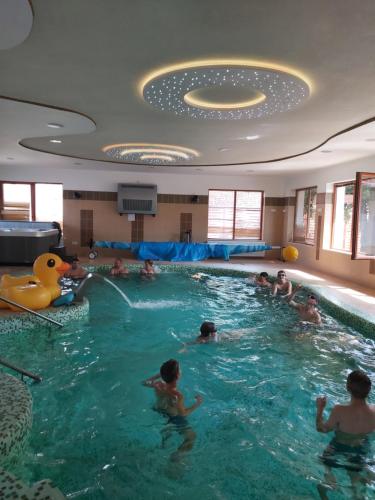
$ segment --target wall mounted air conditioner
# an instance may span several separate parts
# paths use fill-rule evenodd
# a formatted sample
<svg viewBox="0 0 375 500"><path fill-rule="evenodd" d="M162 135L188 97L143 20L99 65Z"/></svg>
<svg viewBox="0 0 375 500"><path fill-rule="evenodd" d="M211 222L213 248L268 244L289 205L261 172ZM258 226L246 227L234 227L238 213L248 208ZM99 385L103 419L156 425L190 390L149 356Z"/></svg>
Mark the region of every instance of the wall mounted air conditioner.
<svg viewBox="0 0 375 500"><path fill-rule="evenodd" d="M157 185L137 184L118 184L118 212L121 214L129 213L136 214L148 214L152 215L157 213Z"/></svg>

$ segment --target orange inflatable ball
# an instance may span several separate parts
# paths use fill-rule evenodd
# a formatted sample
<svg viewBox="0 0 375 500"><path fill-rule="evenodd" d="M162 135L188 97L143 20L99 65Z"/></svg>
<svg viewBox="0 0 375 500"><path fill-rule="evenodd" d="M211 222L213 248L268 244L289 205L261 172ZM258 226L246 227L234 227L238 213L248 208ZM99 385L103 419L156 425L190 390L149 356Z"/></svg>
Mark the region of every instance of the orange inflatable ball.
<svg viewBox="0 0 375 500"><path fill-rule="evenodd" d="M287 246L282 250L283 259L288 262L292 262L297 260L299 255L298 249L292 246Z"/></svg>

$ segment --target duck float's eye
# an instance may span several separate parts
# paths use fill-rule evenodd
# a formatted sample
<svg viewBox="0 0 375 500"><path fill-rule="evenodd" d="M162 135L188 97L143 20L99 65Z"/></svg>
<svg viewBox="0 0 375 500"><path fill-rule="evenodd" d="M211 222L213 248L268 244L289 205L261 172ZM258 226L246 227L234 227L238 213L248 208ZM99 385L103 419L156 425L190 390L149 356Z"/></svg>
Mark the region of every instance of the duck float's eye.
<svg viewBox="0 0 375 500"><path fill-rule="evenodd" d="M51 268L55 266L55 260L53 259L49 259L47 263L47 266Z"/></svg>

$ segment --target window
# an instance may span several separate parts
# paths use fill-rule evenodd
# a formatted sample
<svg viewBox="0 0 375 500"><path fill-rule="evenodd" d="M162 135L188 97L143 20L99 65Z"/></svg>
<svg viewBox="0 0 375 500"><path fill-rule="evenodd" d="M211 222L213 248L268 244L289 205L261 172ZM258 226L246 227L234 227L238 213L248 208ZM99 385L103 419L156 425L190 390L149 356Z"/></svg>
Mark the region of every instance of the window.
<svg viewBox="0 0 375 500"><path fill-rule="evenodd" d="M371 173L357 172L356 179L355 190L353 226L352 259L375 259L375 173Z"/></svg>
<svg viewBox="0 0 375 500"><path fill-rule="evenodd" d="M62 223L63 213L63 188L62 184L28 183L4 182L0 182L0 219L5 220L55 221Z"/></svg>
<svg viewBox="0 0 375 500"><path fill-rule="evenodd" d="M226 240L241 239L261 239L262 233L263 199L263 191L217 190L209 190L208 225L208 239L222 239Z"/></svg>
<svg viewBox="0 0 375 500"><path fill-rule="evenodd" d="M349 183L335 184L334 187L333 208L332 229L331 248L334 249L349 252L351 251L352 227L354 199L354 190L355 186L354 182L347 182Z"/></svg>
<svg viewBox="0 0 375 500"><path fill-rule="evenodd" d="M31 188L30 184L23 184L3 183L2 188L2 197L3 201L2 205L1 218L5 220L31 220Z"/></svg>
<svg viewBox="0 0 375 500"><path fill-rule="evenodd" d="M295 210L294 233L293 237L295 242L300 242L310 244L314 244L315 238L316 214L316 209L317 187L308 187L310 188L298 189L296 192L296 206Z"/></svg>

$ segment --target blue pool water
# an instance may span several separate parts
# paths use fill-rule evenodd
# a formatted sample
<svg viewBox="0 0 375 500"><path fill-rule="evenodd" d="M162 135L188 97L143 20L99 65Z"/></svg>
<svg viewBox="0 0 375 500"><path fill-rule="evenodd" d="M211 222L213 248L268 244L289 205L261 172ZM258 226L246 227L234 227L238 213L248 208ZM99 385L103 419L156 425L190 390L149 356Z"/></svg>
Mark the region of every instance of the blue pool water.
<svg viewBox="0 0 375 500"><path fill-rule="evenodd" d="M142 280L138 275L114 280L136 306L131 309L112 288L102 282L92 281L86 287L91 309L90 320L58 330L41 329L31 332L0 336L0 351L15 363L41 375L44 382L30 386L34 402L34 421L30 441L24 455L7 467L26 481L32 482L48 477L70 498L95 499L162 499L166 498L237 499L319 498L316 486L323 481L324 469L319 459L331 437L315 432L315 396L327 393L330 408L333 402L346 399L345 380L349 371L361 367L375 379L374 341L324 313L323 327L301 326L294 311L278 298L272 298L267 291L256 289L245 278L213 275L200 283L190 279L191 271L161 273L154 281ZM181 388L189 405L193 402L195 394L201 394L205 401L188 419L198 436L193 450L179 463L171 462L170 457L182 440L176 432L162 449L161 432L165 425L164 417L152 410L154 392L140 385L141 380L157 372L162 362L170 358L178 358L182 369ZM203 320L214 320L223 338L218 344L189 346L187 352L178 353L183 343L194 339ZM329 493L329 498L351 498L350 482L345 470L335 469L340 490ZM375 494L375 480L366 486L368 498Z"/></svg>

